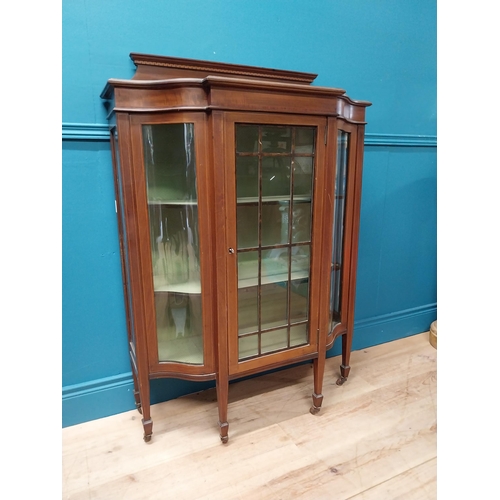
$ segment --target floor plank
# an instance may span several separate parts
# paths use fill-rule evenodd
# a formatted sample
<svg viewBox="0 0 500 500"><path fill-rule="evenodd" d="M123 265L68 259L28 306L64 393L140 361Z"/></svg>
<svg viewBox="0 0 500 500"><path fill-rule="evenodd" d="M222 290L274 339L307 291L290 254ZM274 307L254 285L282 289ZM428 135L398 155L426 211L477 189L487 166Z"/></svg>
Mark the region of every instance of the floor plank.
<svg viewBox="0 0 500 500"><path fill-rule="evenodd" d="M301 499L376 500L380 499L431 500L436 498L436 379L437 351L428 343L428 332L352 353L350 379L342 386L336 386L340 357L328 358L326 366L323 409L315 417L309 413L313 379L311 366L307 364L230 385L229 400L229 443L223 446L218 438L216 390L209 390L152 406L154 433L151 443L145 444L142 439L141 417L136 410L63 429L63 498L69 500L92 499L163 499L167 498L204 500L247 499Z"/></svg>

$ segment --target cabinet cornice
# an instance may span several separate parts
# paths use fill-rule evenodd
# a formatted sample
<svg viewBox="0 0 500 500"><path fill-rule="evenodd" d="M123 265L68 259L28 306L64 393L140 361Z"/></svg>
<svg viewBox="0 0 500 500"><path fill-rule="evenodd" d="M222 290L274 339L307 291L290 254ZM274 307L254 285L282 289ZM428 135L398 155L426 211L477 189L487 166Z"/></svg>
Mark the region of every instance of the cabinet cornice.
<svg viewBox="0 0 500 500"><path fill-rule="evenodd" d="M356 101L348 97L343 89L311 86L299 84L215 76L209 76L205 78L177 78L162 80L130 80L110 79L101 95L102 99L114 99L114 112L123 112L140 113L179 111L179 110L194 111L219 109L228 111L239 110L318 115L339 117L351 123L365 124L365 108L372 103L365 101Z"/></svg>

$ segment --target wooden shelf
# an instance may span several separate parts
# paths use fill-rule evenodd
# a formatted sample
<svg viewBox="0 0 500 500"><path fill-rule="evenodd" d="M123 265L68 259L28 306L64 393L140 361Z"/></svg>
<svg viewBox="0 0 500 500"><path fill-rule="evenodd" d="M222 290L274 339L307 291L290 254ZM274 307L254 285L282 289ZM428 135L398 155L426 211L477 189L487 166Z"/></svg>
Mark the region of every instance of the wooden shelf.
<svg viewBox="0 0 500 500"><path fill-rule="evenodd" d="M189 282L170 284L158 285L160 286L155 285L154 289L155 293L158 292L167 292L189 294L201 294L201 286L200 282ZM156 280L154 276L154 281L157 282L157 278Z"/></svg>
<svg viewBox="0 0 500 500"><path fill-rule="evenodd" d="M288 348L282 331L277 330L262 334L264 335L262 350L262 354L269 353ZM239 358L240 360L258 355L258 349L254 346L255 342L255 337L251 336L247 336L243 337L239 337ZM303 345L308 345L308 340L304 338L304 332L294 332L292 328L290 339L290 349ZM263 327L272 327L275 325L269 324L263 325ZM287 327L285 324L283 328Z"/></svg>
<svg viewBox="0 0 500 500"><path fill-rule="evenodd" d="M200 335L193 335L185 334L187 336L175 338L175 335L168 339L166 332L159 331L158 353L160 362L169 362L192 364L203 364L203 343Z"/></svg>
<svg viewBox="0 0 500 500"><path fill-rule="evenodd" d="M268 276L263 276L261 279L261 283L262 285L288 281L288 272L282 272L284 273L279 273ZM258 285L258 279L256 276L251 278L238 279L238 288L243 288L250 287ZM310 276L308 271L303 271L301 272L295 272L291 273L291 280L306 279Z"/></svg>
<svg viewBox="0 0 500 500"><path fill-rule="evenodd" d="M262 203L268 203L277 202L285 204L291 202L291 195L284 195L282 196L270 196L262 197ZM237 205L250 204L254 204L259 202L259 197L241 197L237 198ZM311 196L307 195L296 195L292 197L294 202L311 202Z"/></svg>
<svg viewBox="0 0 500 500"><path fill-rule="evenodd" d="M148 205L165 205L186 206L197 206L198 203L197 200L148 200Z"/></svg>
<svg viewBox="0 0 500 500"><path fill-rule="evenodd" d="M289 280L287 261L284 260L272 259L263 259L261 264L262 270L261 285L281 282ZM252 287L258 285L258 277L255 272L257 267L257 261L241 263L238 268L238 288ZM307 264L304 269L292 272L290 276L290 280L305 279L309 278L309 262L307 259Z"/></svg>

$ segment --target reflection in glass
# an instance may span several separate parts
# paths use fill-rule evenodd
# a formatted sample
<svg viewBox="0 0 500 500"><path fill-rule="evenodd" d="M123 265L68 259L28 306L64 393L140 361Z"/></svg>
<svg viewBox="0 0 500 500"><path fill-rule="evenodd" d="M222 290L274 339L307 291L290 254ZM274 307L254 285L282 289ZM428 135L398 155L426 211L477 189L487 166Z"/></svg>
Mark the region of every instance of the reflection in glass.
<svg viewBox="0 0 500 500"><path fill-rule="evenodd" d="M331 318L330 332L341 319L342 284L343 274L343 258L345 211L345 202L347 183L347 175L349 143L350 133L339 130L338 135L338 146L335 185L333 235L332 261L331 268L330 316Z"/></svg>
<svg viewBox="0 0 500 500"><path fill-rule="evenodd" d="M148 201L152 202L175 201L193 201L197 200L195 163L194 152L194 124L163 124L159 125L143 125L143 138L148 197Z"/></svg>
<svg viewBox="0 0 500 500"><path fill-rule="evenodd" d="M294 174L293 187L294 197L301 196L311 196L312 190L312 181L313 159L312 157L305 157L296 157L293 163L293 176Z"/></svg>
<svg viewBox="0 0 500 500"><path fill-rule="evenodd" d="M262 246L270 246L288 243L289 227L289 209L290 205L287 201L282 203L262 203L261 207L262 219L261 224Z"/></svg>
<svg viewBox="0 0 500 500"><path fill-rule="evenodd" d="M240 283L244 283L248 286L250 284L257 285L257 281L259 272L259 255L258 251L250 251L248 252L242 252L238 254L238 275Z"/></svg>
<svg viewBox="0 0 500 500"><path fill-rule="evenodd" d="M251 357L255 356L259 354L259 337L256 333L255 335L243 336L239 336L239 355L240 359L245 358Z"/></svg>
<svg viewBox="0 0 500 500"><path fill-rule="evenodd" d="M261 281L264 283L283 281L288 280L289 270L289 247L281 247L270 250L261 250Z"/></svg>
<svg viewBox="0 0 500 500"><path fill-rule="evenodd" d="M194 147L194 124L171 124L143 125L142 130L147 188L151 250L159 360L198 364L203 364L202 315L197 193L195 152Z"/></svg>
<svg viewBox="0 0 500 500"><path fill-rule="evenodd" d="M291 153L292 137L292 127L276 126L261 126L262 136L262 153Z"/></svg>
<svg viewBox="0 0 500 500"><path fill-rule="evenodd" d="M246 359L308 343L310 253L312 208L316 129L312 127L237 124L236 129L236 166L238 269L238 315L239 359Z"/></svg>
<svg viewBox="0 0 500 500"><path fill-rule="evenodd" d="M288 299L288 289L286 281L280 283L276 283L266 284L261 286L261 300L260 304L261 320L261 329L275 328L276 326L287 325Z"/></svg>
<svg viewBox="0 0 500 500"><path fill-rule="evenodd" d="M292 219L292 240L294 243L301 242L306 242L310 241L311 233L311 202L298 202L293 204Z"/></svg>
<svg viewBox="0 0 500 500"><path fill-rule="evenodd" d="M301 127L297 127L295 130L295 145L294 150L296 154L305 154L312 155L314 152L315 132L315 128Z"/></svg>
<svg viewBox="0 0 500 500"><path fill-rule="evenodd" d="M262 197L275 197L282 196L288 198L290 197L291 157L286 157L275 156L271 157L262 157Z"/></svg>
<svg viewBox="0 0 500 500"><path fill-rule="evenodd" d="M307 279L291 280L291 289L290 320L294 323L301 321L305 321L308 319L309 301L309 280Z"/></svg>
<svg viewBox="0 0 500 500"><path fill-rule="evenodd" d="M291 346L297 346L308 342L308 338L307 323L303 323L298 325L290 327L290 342Z"/></svg>
<svg viewBox="0 0 500 500"><path fill-rule="evenodd" d="M259 132L259 127L252 125L247 125L245 126L238 126L236 132L236 150L239 152L258 152Z"/></svg>
<svg viewBox="0 0 500 500"><path fill-rule="evenodd" d="M291 270L293 278L302 277L308 276L310 261L310 245L298 245L293 247L292 247Z"/></svg>
<svg viewBox="0 0 500 500"><path fill-rule="evenodd" d="M287 348L288 338L288 328L282 328L274 331L262 333L261 338L261 349L262 353L270 352Z"/></svg>
<svg viewBox="0 0 500 500"><path fill-rule="evenodd" d="M257 199L259 187L258 164L258 157L254 156L239 156L236 161L237 176L238 180L237 185L237 196L240 201L244 198Z"/></svg>
<svg viewBox="0 0 500 500"><path fill-rule="evenodd" d="M258 316L258 288L255 286L243 287L238 289L238 333L246 333L255 332L258 328L259 317Z"/></svg>
<svg viewBox="0 0 500 500"><path fill-rule="evenodd" d="M239 279L238 288L238 329L239 333L244 333L255 332L258 328L259 317L258 312L258 287L259 259L257 250L256 251L244 252L238 254L238 275Z"/></svg>
<svg viewBox="0 0 500 500"><path fill-rule="evenodd" d="M254 204L237 204L237 227L245 227L245 230L237 232L237 245L239 249L258 247L259 215L258 204L252 203Z"/></svg>

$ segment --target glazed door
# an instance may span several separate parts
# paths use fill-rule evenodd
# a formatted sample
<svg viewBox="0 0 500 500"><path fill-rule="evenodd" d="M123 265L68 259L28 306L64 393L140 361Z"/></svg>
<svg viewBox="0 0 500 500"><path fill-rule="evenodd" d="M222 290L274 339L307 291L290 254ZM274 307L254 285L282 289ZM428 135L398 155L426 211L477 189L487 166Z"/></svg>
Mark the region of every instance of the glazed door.
<svg viewBox="0 0 500 500"><path fill-rule="evenodd" d="M210 227L211 219L207 175L206 117L202 114L185 114L171 116L132 116L132 151L134 158L137 213L141 221L139 242L144 287L143 291L147 326L146 334L151 373L175 372L195 375L213 371L213 341L207 332L213 332L212 295L213 277Z"/></svg>
<svg viewBox="0 0 500 500"><path fill-rule="evenodd" d="M228 254L227 259L228 290L230 298L228 305L228 338L230 375L284 363L293 358L304 358L318 350L318 307L321 248L321 232L322 178L324 174L325 119L313 117L294 117L274 115L238 114L227 115L225 125Z"/></svg>

